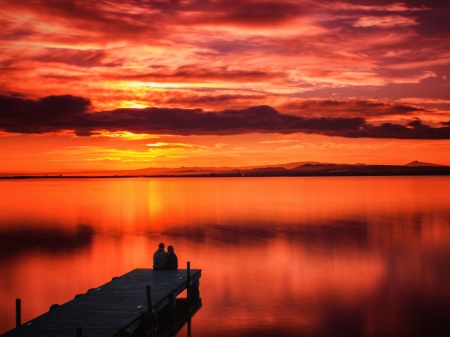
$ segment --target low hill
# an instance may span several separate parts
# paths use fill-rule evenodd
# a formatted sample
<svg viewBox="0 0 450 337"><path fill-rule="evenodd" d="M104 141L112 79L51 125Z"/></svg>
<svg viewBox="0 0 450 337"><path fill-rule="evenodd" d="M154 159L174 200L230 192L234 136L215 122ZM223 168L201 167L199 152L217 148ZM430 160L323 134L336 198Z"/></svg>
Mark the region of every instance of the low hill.
<svg viewBox="0 0 450 337"><path fill-rule="evenodd" d="M416 160L414 161L413 161L407 164L404 165L406 166L443 166L441 165L431 163L421 162Z"/></svg>

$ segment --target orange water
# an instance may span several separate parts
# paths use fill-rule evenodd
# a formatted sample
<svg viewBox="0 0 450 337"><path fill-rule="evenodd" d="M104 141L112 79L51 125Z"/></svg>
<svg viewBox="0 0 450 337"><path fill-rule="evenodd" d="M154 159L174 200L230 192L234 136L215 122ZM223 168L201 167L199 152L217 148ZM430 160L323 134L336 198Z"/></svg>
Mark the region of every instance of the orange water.
<svg viewBox="0 0 450 337"><path fill-rule="evenodd" d="M192 321L192 336L422 336L441 336L450 330L450 177L316 177L312 178L180 178L48 179L0 180L0 333L13 328L15 323L15 298L22 298L22 322L27 321L47 311L51 304L69 302L77 293L83 293L135 268L151 267L151 257L159 242L174 245L182 269L190 260L192 268L203 269L200 289L203 305ZM177 335L186 336L185 328Z"/></svg>

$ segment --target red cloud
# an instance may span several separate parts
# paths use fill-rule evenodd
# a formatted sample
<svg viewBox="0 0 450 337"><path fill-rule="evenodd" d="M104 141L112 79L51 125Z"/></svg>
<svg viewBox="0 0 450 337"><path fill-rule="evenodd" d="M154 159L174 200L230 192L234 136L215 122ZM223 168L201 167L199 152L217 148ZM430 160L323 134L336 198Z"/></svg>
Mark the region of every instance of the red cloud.
<svg viewBox="0 0 450 337"><path fill-rule="evenodd" d="M241 69L229 69L228 67L204 68L200 65L194 66L191 65L187 66L182 66L172 70L165 67L163 68L160 67L157 71L133 74L120 74L122 75L112 74L105 77L110 78L124 80L135 80L157 82L190 82L192 83L204 81L217 82L223 81L232 82L264 82L276 79L280 79L285 76L284 74L262 69L251 69L247 70Z"/></svg>
<svg viewBox="0 0 450 337"><path fill-rule="evenodd" d="M434 10L416 5L376 0L367 5L358 0L315 2L308 0L247 0L133 1L129 0L95 1L24 0L2 2L0 42L0 92L24 92L35 97L68 92L77 96L89 96L96 104L103 103L103 110L120 105L120 100L147 102L153 106L201 107L215 110L264 104L274 106L293 97L330 97L335 88L344 96L367 97L391 84L385 97L392 100L411 95L419 96L419 88L425 87L436 98L447 99L446 80L449 62L448 16L450 5L444 2L428 1L427 5ZM353 105L333 109L341 117L368 117L377 111L374 106L359 106L353 101ZM211 87L234 94L200 97L206 92L211 93ZM310 111L318 116L326 116L319 106L308 102ZM182 103L169 87L177 88L186 101ZM247 93L256 97L246 100ZM292 111L296 111L294 106L285 106ZM409 94L409 88L415 89L414 94Z"/></svg>

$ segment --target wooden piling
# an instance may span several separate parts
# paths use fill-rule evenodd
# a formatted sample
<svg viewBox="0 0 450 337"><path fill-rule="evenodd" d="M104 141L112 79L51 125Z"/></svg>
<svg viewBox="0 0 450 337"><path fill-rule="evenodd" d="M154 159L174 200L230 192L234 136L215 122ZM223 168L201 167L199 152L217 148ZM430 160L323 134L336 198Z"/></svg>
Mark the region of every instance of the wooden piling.
<svg viewBox="0 0 450 337"><path fill-rule="evenodd" d="M19 298L17 299L16 300L16 327L20 327L21 323L21 299Z"/></svg>
<svg viewBox="0 0 450 337"><path fill-rule="evenodd" d="M169 313L168 311L170 328L172 334L175 334L176 312L176 296L170 296L169 299Z"/></svg>
<svg viewBox="0 0 450 337"><path fill-rule="evenodd" d="M187 300L189 304L190 298L190 285L191 281L190 268L190 261L188 261L187 264L187 279L186 283L187 295Z"/></svg>
<svg viewBox="0 0 450 337"><path fill-rule="evenodd" d="M153 310L151 294L151 286L149 285L146 286L147 298L147 310L150 314L150 327L151 335L153 336L156 330L155 322L155 318L153 316Z"/></svg>
<svg viewBox="0 0 450 337"><path fill-rule="evenodd" d="M146 286L147 303L147 308L148 308L147 310L151 312L152 310L152 305L151 290L151 286L149 285Z"/></svg>
<svg viewBox="0 0 450 337"><path fill-rule="evenodd" d="M186 286L187 292L187 304L186 308L187 312L187 333L188 337L191 337L191 307L190 309L191 301L191 284L190 267L190 263L188 260L187 265L187 282Z"/></svg>

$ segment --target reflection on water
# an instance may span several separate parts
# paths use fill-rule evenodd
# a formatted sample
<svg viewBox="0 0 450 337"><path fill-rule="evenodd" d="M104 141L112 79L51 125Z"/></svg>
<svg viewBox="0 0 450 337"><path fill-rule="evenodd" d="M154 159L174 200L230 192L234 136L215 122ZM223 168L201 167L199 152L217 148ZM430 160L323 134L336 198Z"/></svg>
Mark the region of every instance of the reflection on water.
<svg viewBox="0 0 450 337"><path fill-rule="evenodd" d="M192 321L192 336L448 336L450 330L450 177L345 177L341 178L249 178L93 179L73 179L0 181L0 269L0 333L14 327L14 298L22 297L23 321L28 320L46 311L51 304L65 302L82 293L134 268L151 266L151 256L160 241L174 245L181 267L191 260L191 267L203 269L200 289L203 305ZM177 335L186 336L186 328Z"/></svg>
<svg viewBox="0 0 450 337"><path fill-rule="evenodd" d="M92 243L94 233L92 227L87 225L78 225L74 231L70 231L57 227L40 228L38 224L30 224L26 227L12 227L0 228L0 235L2 242L0 252L0 256L3 260L14 259L23 254L27 254L31 251L38 250L56 254L64 254L70 253L74 250L79 249L88 248Z"/></svg>

